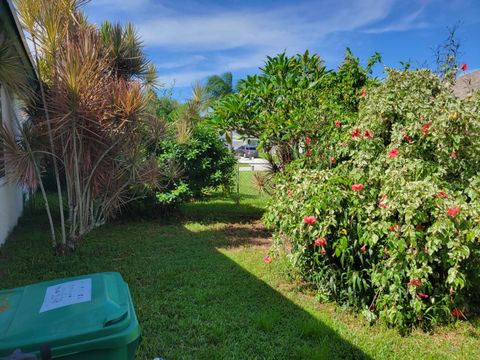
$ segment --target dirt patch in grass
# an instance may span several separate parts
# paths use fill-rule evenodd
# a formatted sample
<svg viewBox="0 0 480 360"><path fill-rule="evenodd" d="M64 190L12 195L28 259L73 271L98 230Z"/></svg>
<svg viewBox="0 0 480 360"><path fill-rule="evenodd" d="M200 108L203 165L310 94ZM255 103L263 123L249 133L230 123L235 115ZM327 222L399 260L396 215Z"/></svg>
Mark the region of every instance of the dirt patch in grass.
<svg viewBox="0 0 480 360"><path fill-rule="evenodd" d="M221 231L226 235L222 242L215 246L231 249L233 248L256 247L268 248L271 246L272 242L271 232L266 229L261 221L253 221L255 222L227 224Z"/></svg>

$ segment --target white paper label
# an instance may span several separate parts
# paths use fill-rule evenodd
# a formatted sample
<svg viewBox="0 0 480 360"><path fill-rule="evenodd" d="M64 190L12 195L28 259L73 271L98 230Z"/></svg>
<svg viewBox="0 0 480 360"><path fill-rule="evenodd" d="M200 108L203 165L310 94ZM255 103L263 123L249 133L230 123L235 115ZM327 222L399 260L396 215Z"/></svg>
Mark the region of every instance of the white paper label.
<svg viewBox="0 0 480 360"><path fill-rule="evenodd" d="M80 303L91 301L91 278L85 278L87 279L82 279L58 284L47 288L44 300L40 310L40 313L67 306Z"/></svg>

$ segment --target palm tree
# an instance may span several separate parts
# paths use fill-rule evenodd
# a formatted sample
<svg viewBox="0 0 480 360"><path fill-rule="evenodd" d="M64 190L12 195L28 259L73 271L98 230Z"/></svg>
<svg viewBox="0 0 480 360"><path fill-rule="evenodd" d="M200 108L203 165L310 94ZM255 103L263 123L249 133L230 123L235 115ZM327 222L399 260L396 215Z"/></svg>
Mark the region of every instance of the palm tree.
<svg viewBox="0 0 480 360"><path fill-rule="evenodd" d="M32 115L31 126L24 128L25 135L23 139L25 146L20 146L5 135L9 159L17 162L18 176L22 171L22 159L37 159L39 153L51 156L56 178L60 208L62 239L58 242L52 229L52 243L59 253L63 253L91 229L102 224L122 206L133 198L132 189L135 184L142 184L149 180L155 181L157 170L152 162L142 156L139 130L147 119L146 103L156 79L155 69L144 56L142 44L133 27L106 24L99 30L87 22L79 7L87 1L79 0L52 1L48 0L17 0L21 21L33 44L37 70L40 74L41 100L31 103L29 111ZM43 164L40 160L35 162L33 174L42 189L39 167ZM64 209L68 211L68 218L64 220ZM19 182L26 182L19 176Z"/></svg>
<svg viewBox="0 0 480 360"><path fill-rule="evenodd" d="M231 72L227 72L221 75L213 75L207 78L207 82L205 86L205 91L210 99L215 100L219 99L229 94L233 93L233 89L232 74Z"/></svg>
<svg viewBox="0 0 480 360"><path fill-rule="evenodd" d="M131 22L125 25L119 24L115 24L105 21L100 28L100 35L106 49L108 49L109 56L111 60L115 75L129 81L136 78L150 83L156 78L155 74L156 72L154 64L150 63L144 52L144 47L140 37Z"/></svg>

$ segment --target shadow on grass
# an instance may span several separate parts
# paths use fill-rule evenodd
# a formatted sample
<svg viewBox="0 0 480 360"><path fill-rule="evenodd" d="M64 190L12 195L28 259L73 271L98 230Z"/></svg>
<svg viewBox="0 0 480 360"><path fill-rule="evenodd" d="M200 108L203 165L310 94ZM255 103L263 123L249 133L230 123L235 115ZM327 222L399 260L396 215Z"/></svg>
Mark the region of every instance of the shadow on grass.
<svg viewBox="0 0 480 360"><path fill-rule="evenodd" d="M167 359L369 359L366 354L339 336L334 331L221 253L216 248L227 241L225 230L219 226L194 223L163 225L153 222L107 225L90 233L76 252L68 257L60 258L53 256L49 247L48 230L43 216L35 213L25 216L4 247L0 248L0 288L10 288L44 280L103 271L117 271L121 273L130 287L141 326L143 339L137 354L137 359L152 359L158 356Z"/></svg>

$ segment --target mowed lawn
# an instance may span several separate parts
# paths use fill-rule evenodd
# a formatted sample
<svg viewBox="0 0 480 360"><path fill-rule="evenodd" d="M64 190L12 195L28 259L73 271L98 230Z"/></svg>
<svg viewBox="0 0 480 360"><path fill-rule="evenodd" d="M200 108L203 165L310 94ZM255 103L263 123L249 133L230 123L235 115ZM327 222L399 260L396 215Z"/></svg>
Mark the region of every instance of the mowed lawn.
<svg viewBox="0 0 480 360"><path fill-rule="evenodd" d="M49 247L48 228L43 211L26 211L19 225L0 251L0 288L4 289L50 279L104 271L119 271L129 284L142 330L142 341L137 353L137 359L151 359L161 357L166 360L175 359L480 359L480 332L476 326L466 322L439 329L433 336L418 330L407 336L401 336L395 329L387 329L380 325L369 326L360 318L329 304L320 305L312 295L299 292L297 285L285 281L279 274L280 262L276 259L270 266L262 261L271 243L270 237L259 220L267 197L260 196L249 180L250 173L243 174L241 204L237 205L230 199L214 198L209 201L187 204L169 219L124 221L99 228L88 235L75 253L63 258L53 256Z"/></svg>

